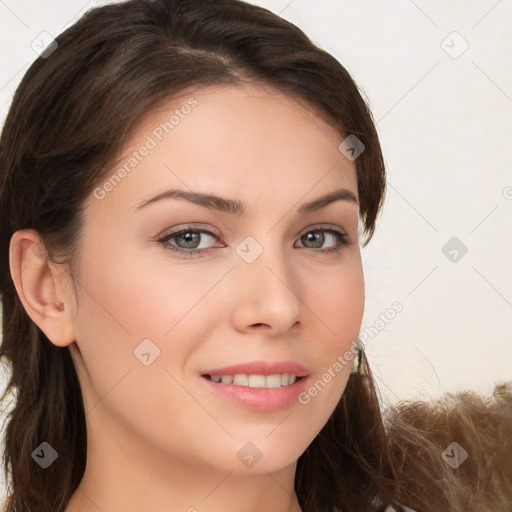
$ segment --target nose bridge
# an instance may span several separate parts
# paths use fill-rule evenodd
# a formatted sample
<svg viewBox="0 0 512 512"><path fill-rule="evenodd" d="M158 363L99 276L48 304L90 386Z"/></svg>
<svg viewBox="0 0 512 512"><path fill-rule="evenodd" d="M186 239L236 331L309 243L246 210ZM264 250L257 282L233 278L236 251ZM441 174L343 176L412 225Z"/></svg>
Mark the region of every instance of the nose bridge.
<svg viewBox="0 0 512 512"><path fill-rule="evenodd" d="M271 327L283 329L294 324L298 318L300 310L299 285L298 279L286 253L280 243L276 241L276 237L268 236L261 244L252 237L248 237L238 245L237 250L239 258L236 264L236 271L239 290L237 294L236 315L240 327L248 327L255 324L266 324Z"/></svg>

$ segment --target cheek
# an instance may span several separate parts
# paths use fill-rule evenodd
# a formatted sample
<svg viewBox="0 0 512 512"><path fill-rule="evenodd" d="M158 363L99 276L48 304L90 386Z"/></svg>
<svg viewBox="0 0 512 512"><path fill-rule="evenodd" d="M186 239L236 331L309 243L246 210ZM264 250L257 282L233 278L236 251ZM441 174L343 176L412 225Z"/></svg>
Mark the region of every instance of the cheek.
<svg viewBox="0 0 512 512"><path fill-rule="evenodd" d="M219 298L216 284L228 268L211 268L201 271L196 266L184 263L170 265L168 260L160 254L154 259L138 256L129 250L116 250L117 245L112 243L109 247L90 244L84 252L82 270L79 279L79 305L76 330L78 343L85 363L94 380L98 393L108 390L114 382L130 368L145 368L137 357L138 348L144 340L151 340L150 344L144 342L159 359L154 359L158 366L179 368L189 355L208 335L209 329L218 319L224 304Z"/></svg>
<svg viewBox="0 0 512 512"><path fill-rule="evenodd" d="M182 321L190 322L190 317L200 312L202 298L211 290L222 275L223 269L211 268L202 271L194 265L184 263L171 265L164 255L160 254L147 258L142 251L138 255L132 250L105 250L92 246L84 256L84 265L80 279L83 290L79 313L94 318L96 326L104 323L133 340L153 337L161 339L167 335Z"/></svg>
<svg viewBox="0 0 512 512"><path fill-rule="evenodd" d="M360 259L354 253L354 258L339 267L331 269L329 275L308 283L307 288L316 292L309 296L312 302L308 304L315 313L316 319L316 333L315 344L312 354L317 369L304 396L299 398L302 405L310 409L310 415L318 420L316 425L320 426L324 424L336 406L346 386L352 367L356 341L360 330L364 309L365 296L363 271Z"/></svg>
<svg viewBox="0 0 512 512"><path fill-rule="evenodd" d="M363 271L359 254L355 252L342 265L331 268L320 276L316 275L307 281L305 289L314 291L305 295L311 302L311 308L315 313L319 324L323 327L322 331L325 342L332 350L341 349L350 344L358 335L364 311L365 296Z"/></svg>
<svg viewBox="0 0 512 512"><path fill-rule="evenodd" d="M85 369L82 379L86 411L91 410L94 416L106 410L115 417L117 422L128 425L141 436L162 439L169 438L169 425L174 425L176 432L191 432L191 424L198 425L196 435L201 437L207 415L177 382L183 382L189 356L207 337L219 314L214 308L221 309L221 305L208 297L208 293L223 274L223 270L201 273L201 279L197 279L197 271L187 270L186 265L171 267L163 257L156 261L143 261L127 251L104 251L101 258L97 258L100 248L91 247L83 255L79 291L79 306L77 320L77 341ZM149 353L151 364L144 366L142 353ZM190 411L189 415L176 415L176 410Z"/></svg>

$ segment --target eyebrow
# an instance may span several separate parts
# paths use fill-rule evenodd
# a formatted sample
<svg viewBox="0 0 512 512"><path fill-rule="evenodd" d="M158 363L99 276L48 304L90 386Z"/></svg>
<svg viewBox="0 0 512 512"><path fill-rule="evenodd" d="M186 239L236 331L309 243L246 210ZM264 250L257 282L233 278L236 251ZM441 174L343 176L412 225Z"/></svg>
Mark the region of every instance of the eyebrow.
<svg viewBox="0 0 512 512"><path fill-rule="evenodd" d="M245 214L245 207L241 201L224 198L215 195L178 189L171 189L161 193L150 199L144 201L140 203L136 210L137 211L157 202L166 199L182 199L201 206L230 214L239 215ZM298 208L297 213L302 214L309 213L320 209L336 201L343 200L358 205L359 203L357 198L352 191L345 189L338 189L328 194L322 196L302 205Z"/></svg>

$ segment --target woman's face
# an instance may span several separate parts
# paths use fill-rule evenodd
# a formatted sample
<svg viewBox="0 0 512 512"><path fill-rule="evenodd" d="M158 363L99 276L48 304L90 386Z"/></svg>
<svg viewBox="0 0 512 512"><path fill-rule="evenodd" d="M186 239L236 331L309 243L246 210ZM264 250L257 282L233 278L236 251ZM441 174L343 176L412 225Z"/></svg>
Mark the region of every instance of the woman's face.
<svg viewBox="0 0 512 512"><path fill-rule="evenodd" d="M340 362L357 337L363 313L364 286L358 238L358 212L355 164L337 149L343 137L312 112L289 97L258 86L206 88L176 99L141 120L113 171L87 200L77 282L78 304L72 308L76 344L71 347L83 391L89 434L110 444L193 464L208 465L238 473L273 471L293 464L328 420L344 390L352 365ZM286 385L288 373L302 376L292 384L267 389L260 387ZM331 201L320 199L339 192Z"/></svg>

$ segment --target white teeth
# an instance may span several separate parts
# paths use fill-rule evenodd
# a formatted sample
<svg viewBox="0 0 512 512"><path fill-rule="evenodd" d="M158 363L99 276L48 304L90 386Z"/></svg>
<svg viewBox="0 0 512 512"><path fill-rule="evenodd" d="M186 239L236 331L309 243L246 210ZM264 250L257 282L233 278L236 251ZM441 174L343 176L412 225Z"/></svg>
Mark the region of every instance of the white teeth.
<svg viewBox="0 0 512 512"><path fill-rule="evenodd" d="M248 386L249 384L249 382L248 375L244 374L235 374L233 378L233 384L244 386Z"/></svg>
<svg viewBox="0 0 512 512"><path fill-rule="evenodd" d="M247 387L258 388L266 388L270 389L288 386L293 384L296 380L296 376L292 374L276 374L267 376L255 374L237 374L233 375L211 375L210 377L212 381L216 383L229 384L233 383L233 384Z"/></svg>
<svg viewBox="0 0 512 512"><path fill-rule="evenodd" d="M280 374L275 374L277 375L271 375L266 377L265 382L265 387L268 388L277 388L281 387L281 381L282 379Z"/></svg>
<svg viewBox="0 0 512 512"><path fill-rule="evenodd" d="M256 388L261 388L266 387L266 380L265 376L261 375L249 375L248 377L248 381L249 387Z"/></svg>

